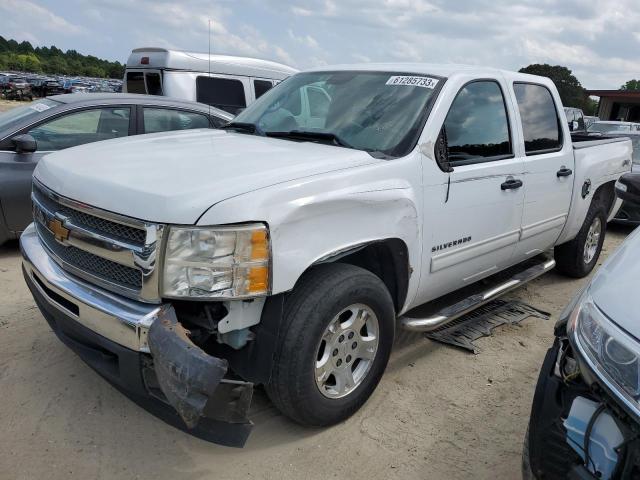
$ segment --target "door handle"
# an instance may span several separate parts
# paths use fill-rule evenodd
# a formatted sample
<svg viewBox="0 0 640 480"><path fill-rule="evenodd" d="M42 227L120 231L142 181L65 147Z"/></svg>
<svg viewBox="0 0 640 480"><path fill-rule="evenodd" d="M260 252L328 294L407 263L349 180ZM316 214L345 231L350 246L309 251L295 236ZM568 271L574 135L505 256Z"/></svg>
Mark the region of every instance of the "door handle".
<svg viewBox="0 0 640 480"><path fill-rule="evenodd" d="M508 190L517 189L523 186L523 182L520 180L512 178L510 178L501 184L501 189L504 190Z"/></svg>
<svg viewBox="0 0 640 480"><path fill-rule="evenodd" d="M558 178L562 177L566 177L572 175L572 170L562 166L560 170L557 171L557 176Z"/></svg>

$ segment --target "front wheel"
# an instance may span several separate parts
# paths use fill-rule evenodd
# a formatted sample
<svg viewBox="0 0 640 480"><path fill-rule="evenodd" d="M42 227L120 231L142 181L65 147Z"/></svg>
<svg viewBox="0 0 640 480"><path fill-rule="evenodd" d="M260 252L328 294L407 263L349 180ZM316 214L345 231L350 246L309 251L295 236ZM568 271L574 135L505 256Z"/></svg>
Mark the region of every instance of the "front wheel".
<svg viewBox="0 0 640 480"><path fill-rule="evenodd" d="M556 263L556 268L562 273L568 276L576 278L581 278L589 274L595 266L598 260L604 241L606 230L606 225L607 215L604 207L599 202L593 201L588 211L584 222L578 234L572 241L555 247L554 256Z"/></svg>
<svg viewBox="0 0 640 480"><path fill-rule="evenodd" d="M266 389L271 400L285 415L302 424L313 426L325 426L337 423L349 417L363 405L377 386L387 364L393 342L395 319L394 307L390 294L382 281L369 271L348 264L329 264L316 267L302 277L286 301L282 329L279 336L272 377Z"/></svg>

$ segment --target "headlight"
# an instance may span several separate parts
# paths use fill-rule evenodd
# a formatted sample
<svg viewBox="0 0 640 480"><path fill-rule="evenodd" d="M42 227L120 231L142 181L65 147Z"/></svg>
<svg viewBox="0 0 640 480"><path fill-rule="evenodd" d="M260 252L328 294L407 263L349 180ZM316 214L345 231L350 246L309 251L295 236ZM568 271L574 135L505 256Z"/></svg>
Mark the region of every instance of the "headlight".
<svg viewBox="0 0 640 480"><path fill-rule="evenodd" d="M238 226L205 228L191 227L169 227L164 260L163 291L164 297L235 298L245 298L265 295L269 293L270 282L269 273L270 250L268 230L262 223Z"/></svg>
<svg viewBox="0 0 640 480"><path fill-rule="evenodd" d="M619 392L638 406L640 398L640 344L609 320L595 304L587 291L572 313L569 325L569 331L600 374L616 387Z"/></svg>

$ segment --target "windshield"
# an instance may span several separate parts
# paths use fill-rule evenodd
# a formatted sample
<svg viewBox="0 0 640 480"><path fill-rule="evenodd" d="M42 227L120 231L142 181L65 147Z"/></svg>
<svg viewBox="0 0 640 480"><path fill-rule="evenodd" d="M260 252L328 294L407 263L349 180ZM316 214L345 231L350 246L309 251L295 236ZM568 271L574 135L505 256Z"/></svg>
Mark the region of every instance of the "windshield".
<svg viewBox="0 0 640 480"><path fill-rule="evenodd" d="M252 126L251 133L303 141L319 141L394 157L406 155L416 142L428 113L428 108L441 79L425 75L400 75L394 72L339 71L301 73L289 78L269 91L236 117L230 125Z"/></svg>
<svg viewBox="0 0 640 480"><path fill-rule="evenodd" d="M6 112L0 114L0 131L1 131L15 123L37 116L42 112L60 104L58 102L47 99L42 99L23 106L14 108Z"/></svg>
<svg viewBox="0 0 640 480"><path fill-rule="evenodd" d="M618 132L627 132L631 131L630 125L622 123L607 123L595 122L588 127L589 132L611 133Z"/></svg>

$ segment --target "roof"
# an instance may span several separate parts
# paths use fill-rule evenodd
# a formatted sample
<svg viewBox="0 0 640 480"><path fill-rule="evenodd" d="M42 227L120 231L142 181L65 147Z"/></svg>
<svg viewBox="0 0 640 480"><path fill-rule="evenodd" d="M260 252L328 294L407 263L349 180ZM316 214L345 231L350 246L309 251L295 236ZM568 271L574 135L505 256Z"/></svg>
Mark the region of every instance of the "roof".
<svg viewBox="0 0 640 480"><path fill-rule="evenodd" d="M116 93L74 93L72 94L54 95L46 98L68 105L83 104L91 105L101 103L148 104L178 107L187 107L205 112L210 112L215 116L229 120L233 118L231 114L206 104L163 96L146 95L142 94Z"/></svg>
<svg viewBox="0 0 640 480"><path fill-rule="evenodd" d="M200 72L208 72L224 74L258 77L281 80L297 72L295 68L276 62L255 58L191 52L151 47L134 49L130 55L127 64L127 68L134 69L153 68L157 69L161 68ZM148 63L141 64L142 57L148 57Z"/></svg>
<svg viewBox="0 0 640 480"><path fill-rule="evenodd" d="M476 77L486 75L502 76L510 80L528 80L543 84L550 84L551 80L547 78L528 74L476 65L452 64L410 63L368 63L364 64L345 64L317 67L306 71L347 71L351 70L362 71L379 71L402 74L402 73L411 74L431 75L448 78L458 75L472 74Z"/></svg>
<svg viewBox="0 0 640 480"><path fill-rule="evenodd" d="M586 93L591 96L606 97L615 97L620 98L624 97L629 98L640 99L640 90L586 90Z"/></svg>

